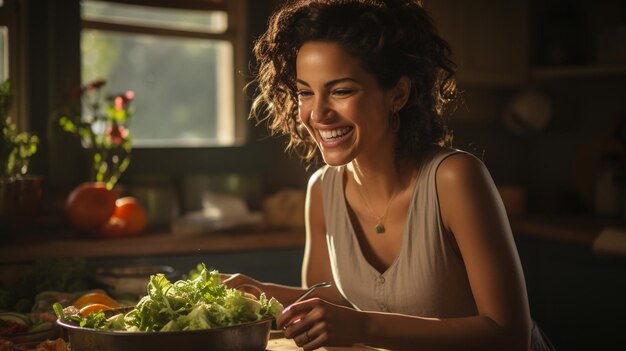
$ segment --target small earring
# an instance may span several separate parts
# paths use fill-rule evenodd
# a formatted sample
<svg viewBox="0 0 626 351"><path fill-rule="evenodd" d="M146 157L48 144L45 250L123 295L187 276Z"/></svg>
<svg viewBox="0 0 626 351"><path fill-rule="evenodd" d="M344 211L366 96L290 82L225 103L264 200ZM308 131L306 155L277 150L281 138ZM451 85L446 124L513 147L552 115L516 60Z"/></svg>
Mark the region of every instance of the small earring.
<svg viewBox="0 0 626 351"><path fill-rule="evenodd" d="M399 110L398 108L394 106L391 112L390 121L390 126L393 131L396 132L398 131L400 126L400 121Z"/></svg>

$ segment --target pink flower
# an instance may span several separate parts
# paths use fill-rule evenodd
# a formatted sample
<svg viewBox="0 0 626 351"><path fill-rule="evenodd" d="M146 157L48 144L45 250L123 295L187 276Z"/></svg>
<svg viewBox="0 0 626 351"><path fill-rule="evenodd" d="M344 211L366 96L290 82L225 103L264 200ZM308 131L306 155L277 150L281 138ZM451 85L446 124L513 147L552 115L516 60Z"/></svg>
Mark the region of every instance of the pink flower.
<svg viewBox="0 0 626 351"><path fill-rule="evenodd" d="M108 127L107 128L106 133L109 140L114 144L119 145L128 137L129 132L130 131L123 126L123 125L114 124Z"/></svg>
<svg viewBox="0 0 626 351"><path fill-rule="evenodd" d="M116 96L114 100L114 106L115 110L123 110L124 108L124 101L123 97L119 96Z"/></svg>

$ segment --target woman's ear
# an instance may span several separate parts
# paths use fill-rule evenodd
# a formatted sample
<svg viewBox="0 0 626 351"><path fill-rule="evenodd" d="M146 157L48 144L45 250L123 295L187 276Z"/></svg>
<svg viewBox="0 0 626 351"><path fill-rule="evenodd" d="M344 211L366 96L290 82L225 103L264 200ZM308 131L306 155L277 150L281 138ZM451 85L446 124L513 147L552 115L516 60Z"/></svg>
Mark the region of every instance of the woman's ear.
<svg viewBox="0 0 626 351"><path fill-rule="evenodd" d="M407 76L402 76L398 81L395 86L392 90L393 94L393 99L392 103L396 110L402 109L407 102L410 94L411 88L411 81Z"/></svg>

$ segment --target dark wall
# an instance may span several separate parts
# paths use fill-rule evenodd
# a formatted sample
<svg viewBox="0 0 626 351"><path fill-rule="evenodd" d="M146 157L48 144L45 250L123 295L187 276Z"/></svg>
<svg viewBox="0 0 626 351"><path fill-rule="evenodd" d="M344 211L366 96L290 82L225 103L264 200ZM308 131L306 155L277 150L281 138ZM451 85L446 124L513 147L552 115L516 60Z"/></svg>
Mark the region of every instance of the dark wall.
<svg viewBox="0 0 626 351"><path fill-rule="evenodd" d="M503 117L507 104L521 90L529 87L511 88L467 88L465 92L466 106L460 107L459 112L449 118L455 137L455 146L473 152L483 159L497 184L512 184L521 186L528 191L528 211L532 213L551 214L591 214L595 175L599 168L602 151L621 147L617 136L620 123L626 122L626 87L626 76L620 75L588 76L562 78L533 82L528 86L545 93L550 99L552 107L552 117L545 131L527 135L514 134L504 126Z"/></svg>

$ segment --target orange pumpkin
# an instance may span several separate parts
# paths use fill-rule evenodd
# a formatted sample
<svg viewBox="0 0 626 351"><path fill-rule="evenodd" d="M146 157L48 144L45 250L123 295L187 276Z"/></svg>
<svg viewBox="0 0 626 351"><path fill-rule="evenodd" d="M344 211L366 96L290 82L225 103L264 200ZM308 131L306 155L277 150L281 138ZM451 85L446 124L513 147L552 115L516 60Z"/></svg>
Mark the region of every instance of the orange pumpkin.
<svg viewBox="0 0 626 351"><path fill-rule="evenodd" d="M83 183L76 187L69 195L65 204L65 212L68 219L74 228L81 231L96 232L106 223L113 214L115 210L116 196L114 192L106 188L105 182L90 182L88 183Z"/></svg>

